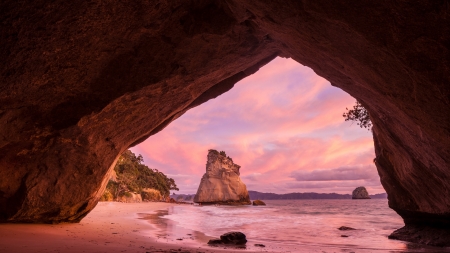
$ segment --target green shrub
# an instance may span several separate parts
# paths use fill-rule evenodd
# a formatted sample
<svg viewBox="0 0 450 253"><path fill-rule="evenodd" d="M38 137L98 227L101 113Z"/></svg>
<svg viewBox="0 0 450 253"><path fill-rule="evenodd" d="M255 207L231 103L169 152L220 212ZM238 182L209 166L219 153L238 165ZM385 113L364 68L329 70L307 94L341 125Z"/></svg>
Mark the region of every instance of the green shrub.
<svg viewBox="0 0 450 253"><path fill-rule="evenodd" d="M142 190L141 195L143 201L147 200L148 201L158 201L162 199L162 195L161 194L158 190L154 189L149 189L147 188Z"/></svg>
<svg viewBox="0 0 450 253"><path fill-rule="evenodd" d="M100 201L113 201L114 199L114 197L112 193L107 190L106 190L100 199Z"/></svg>
<svg viewBox="0 0 450 253"><path fill-rule="evenodd" d="M136 156L132 151L127 150L120 156L114 169L117 175L117 182L109 181L106 190L112 194L112 198L116 200L120 197L126 195L126 193L131 194L128 192L142 193L143 189L154 189L158 191L161 196L170 196L170 190L179 190L176 185L174 179L168 177L164 174L155 169L152 169L143 164L143 159L141 155ZM156 196L151 195L151 199Z"/></svg>

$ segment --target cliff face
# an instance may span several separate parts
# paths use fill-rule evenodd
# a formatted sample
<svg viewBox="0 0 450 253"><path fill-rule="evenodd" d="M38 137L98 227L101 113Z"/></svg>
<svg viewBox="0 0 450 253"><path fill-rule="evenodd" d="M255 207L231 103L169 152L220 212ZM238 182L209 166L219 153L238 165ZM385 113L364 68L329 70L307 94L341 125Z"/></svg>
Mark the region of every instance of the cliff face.
<svg viewBox="0 0 450 253"><path fill-rule="evenodd" d="M193 201L197 203L218 204L230 204L234 205L238 204L242 204L246 205L251 203L246 186L241 180L239 176L240 174L239 170L240 166L233 163L232 159L220 154L214 150L210 150L207 157L206 172L202 178L197 192Z"/></svg>
<svg viewBox="0 0 450 253"><path fill-rule="evenodd" d="M413 224L450 227L450 31L450 12L446 1L395 1L361 2L276 0L270 1L135 1L131 2L74 0L70 1L18 1L6 0L0 2L0 59L0 222L77 222L95 206L106 185L108 176L118 156L125 150L159 131L188 110L231 89L236 82L253 73L276 56L289 57L312 68L315 72L360 101L370 113L373 124L376 164L382 183L389 197L389 206L399 213L408 225Z"/></svg>

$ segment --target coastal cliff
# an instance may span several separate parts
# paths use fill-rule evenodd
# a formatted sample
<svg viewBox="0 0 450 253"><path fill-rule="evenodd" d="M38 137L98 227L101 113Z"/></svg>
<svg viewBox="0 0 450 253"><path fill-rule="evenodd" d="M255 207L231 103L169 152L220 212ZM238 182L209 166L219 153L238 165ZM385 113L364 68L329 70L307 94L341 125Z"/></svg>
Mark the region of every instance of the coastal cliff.
<svg viewBox="0 0 450 253"><path fill-rule="evenodd" d="M226 156L225 152L221 151L220 153L215 150L209 150L207 157L206 172L202 178L196 195L193 202L205 204L217 204L240 205L247 205L251 204L248 192L245 184L240 179L239 165L235 164L231 158Z"/></svg>
<svg viewBox="0 0 450 253"><path fill-rule="evenodd" d="M152 169L145 165L143 159L142 155L135 155L130 149L121 154L110 175L108 183L100 201L115 201L131 203L138 203L144 201L163 201L171 198L169 196L171 190L179 190L176 185L174 179L168 177L163 173L156 169Z"/></svg>

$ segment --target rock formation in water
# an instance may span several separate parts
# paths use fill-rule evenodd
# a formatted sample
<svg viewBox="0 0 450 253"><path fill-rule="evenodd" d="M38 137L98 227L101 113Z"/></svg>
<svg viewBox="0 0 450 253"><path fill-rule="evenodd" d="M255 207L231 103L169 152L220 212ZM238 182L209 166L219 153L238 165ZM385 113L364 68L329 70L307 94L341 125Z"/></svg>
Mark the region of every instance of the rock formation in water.
<svg viewBox="0 0 450 253"><path fill-rule="evenodd" d="M241 180L239 176L240 174L240 166L234 163L232 159L224 154L226 153L221 154L215 150L209 150L207 157L206 172L202 178L193 202L205 204L217 204L240 205L247 205L251 204L248 192L245 184Z"/></svg>
<svg viewBox="0 0 450 253"><path fill-rule="evenodd" d="M109 0L93 2L81 0L57 1L1 1L0 82L0 222L78 222L95 206L105 187L114 163L122 152L161 130L188 110L231 89L236 82L250 75L277 56L289 57L311 68L318 74L359 100L369 112L372 120L377 169L389 199L389 206L402 216L407 226L450 227L450 74L450 12L446 1L407 1L361 2L276 0L270 1L145 1L121 2Z"/></svg>
<svg viewBox="0 0 450 253"><path fill-rule="evenodd" d="M359 187L357 187L354 191L353 189L352 195L352 199L370 199L368 192L365 187L361 186Z"/></svg>
<svg viewBox="0 0 450 253"><path fill-rule="evenodd" d="M254 206L264 205L265 206L266 205L265 202L264 202L261 200L254 200L253 203Z"/></svg>

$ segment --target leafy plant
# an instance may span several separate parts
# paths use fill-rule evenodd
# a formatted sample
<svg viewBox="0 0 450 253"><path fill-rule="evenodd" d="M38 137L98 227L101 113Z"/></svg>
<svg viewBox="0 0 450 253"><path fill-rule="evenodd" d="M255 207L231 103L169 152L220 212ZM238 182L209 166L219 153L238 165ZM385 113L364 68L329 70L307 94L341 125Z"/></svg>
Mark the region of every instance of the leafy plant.
<svg viewBox="0 0 450 253"><path fill-rule="evenodd" d="M343 117L345 118L345 121L355 121L361 128L365 128L369 130L372 130L372 124L369 113L358 100L356 103L353 107L354 108L349 110L347 107L346 110L348 111L343 113Z"/></svg>
<svg viewBox="0 0 450 253"><path fill-rule="evenodd" d="M120 156L114 169L117 175L117 182L109 181L107 187L107 191L113 195L115 199L119 196L131 196L130 192L138 193L142 195L143 189L153 189L159 192L163 196L165 197L170 195L170 190L179 190L173 178L169 178L164 174L155 169L152 169L143 164L143 158L141 154L137 156L129 150L127 150Z"/></svg>

